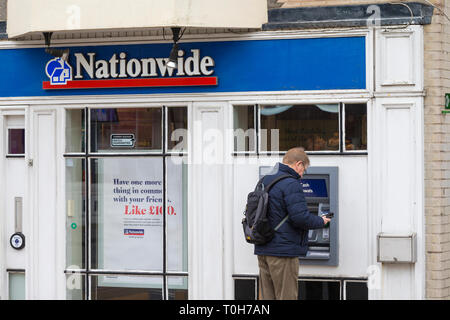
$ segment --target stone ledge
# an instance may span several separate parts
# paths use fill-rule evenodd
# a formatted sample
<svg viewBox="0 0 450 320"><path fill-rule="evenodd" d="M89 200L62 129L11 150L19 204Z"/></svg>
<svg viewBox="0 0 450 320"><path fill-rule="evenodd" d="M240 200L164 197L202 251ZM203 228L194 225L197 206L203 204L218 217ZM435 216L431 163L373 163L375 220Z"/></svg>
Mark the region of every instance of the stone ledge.
<svg viewBox="0 0 450 320"><path fill-rule="evenodd" d="M343 27L367 27L369 19L373 16L373 11L369 10L369 4L361 5L329 6L317 7L284 8L274 9L268 10L268 23L263 26L263 30L296 29L330 28ZM431 24L434 10L432 6L422 3L414 2L404 3L409 6L413 14L411 20L411 13L407 7L403 5L393 4L377 4L376 6L380 8L380 20L379 22L381 26L399 25L413 24L411 25L426 25Z"/></svg>

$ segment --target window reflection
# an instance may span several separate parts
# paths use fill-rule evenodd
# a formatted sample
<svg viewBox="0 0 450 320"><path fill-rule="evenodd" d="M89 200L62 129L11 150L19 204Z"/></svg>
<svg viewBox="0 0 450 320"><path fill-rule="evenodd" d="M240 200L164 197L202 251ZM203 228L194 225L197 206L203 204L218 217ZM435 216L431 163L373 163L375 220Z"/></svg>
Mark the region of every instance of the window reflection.
<svg viewBox="0 0 450 320"><path fill-rule="evenodd" d="M162 287L163 281L162 277L131 276L121 275L101 275L91 277L92 295L92 299L97 300L162 300L163 296L162 291Z"/></svg>
<svg viewBox="0 0 450 320"><path fill-rule="evenodd" d="M169 277L168 280L168 299L171 300L187 300L188 298L188 278L186 277Z"/></svg>
<svg viewBox="0 0 450 320"><path fill-rule="evenodd" d="M25 152L25 129L8 129L8 154L11 155L23 155Z"/></svg>
<svg viewBox="0 0 450 320"><path fill-rule="evenodd" d="M70 109L66 111L66 153L77 152L85 152L85 109Z"/></svg>
<svg viewBox="0 0 450 320"><path fill-rule="evenodd" d="M367 109L366 104L345 104L345 150L367 150Z"/></svg>
<svg viewBox="0 0 450 320"><path fill-rule="evenodd" d="M330 104L328 105L283 105L261 106L260 112L261 116L261 151L286 151L293 147L302 146L308 151L332 151L339 150L339 104Z"/></svg>
<svg viewBox="0 0 450 320"><path fill-rule="evenodd" d="M187 107L168 107L167 110L168 126L167 131L168 129L167 141L169 150L180 151L187 151L187 114Z"/></svg>
<svg viewBox="0 0 450 320"><path fill-rule="evenodd" d="M368 291L367 282L347 281L346 280L345 285L346 300L368 300Z"/></svg>
<svg viewBox="0 0 450 320"><path fill-rule="evenodd" d="M66 203L66 267L81 269L85 268L85 220L85 159L66 158L65 163L66 185L65 189Z"/></svg>
<svg viewBox="0 0 450 320"><path fill-rule="evenodd" d="M255 151L256 140L255 133L255 106L249 105L251 106L234 106L233 111L234 133L234 151L238 152L251 151Z"/></svg>
<svg viewBox="0 0 450 320"><path fill-rule="evenodd" d="M298 300L340 300L340 281L316 281L300 280L298 288Z"/></svg>
<svg viewBox="0 0 450 320"><path fill-rule="evenodd" d="M144 151L149 150L162 151L162 108L114 108L112 109L92 109L90 121L91 123L91 152L97 152Z"/></svg>

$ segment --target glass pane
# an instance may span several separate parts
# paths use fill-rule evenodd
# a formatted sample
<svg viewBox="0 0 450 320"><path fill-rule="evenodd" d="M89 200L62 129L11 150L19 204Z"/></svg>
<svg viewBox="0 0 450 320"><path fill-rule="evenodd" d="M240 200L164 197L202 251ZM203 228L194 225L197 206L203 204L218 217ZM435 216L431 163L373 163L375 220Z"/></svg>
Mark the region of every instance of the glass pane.
<svg viewBox="0 0 450 320"><path fill-rule="evenodd" d="M13 155L23 155L25 152L25 129L8 129L8 154Z"/></svg>
<svg viewBox="0 0 450 320"><path fill-rule="evenodd" d="M340 300L340 282L336 281L299 281L299 300Z"/></svg>
<svg viewBox="0 0 450 320"><path fill-rule="evenodd" d="M365 282L354 282L346 281L346 300L368 300L368 290L367 283Z"/></svg>
<svg viewBox="0 0 450 320"><path fill-rule="evenodd" d="M345 104L345 150L367 150L367 108L366 104Z"/></svg>
<svg viewBox="0 0 450 320"><path fill-rule="evenodd" d="M163 244L162 240L163 224L162 207L163 195L162 191L163 175L163 159L158 157L150 158L117 158L93 159L90 168L92 177L91 192L91 218L92 262L93 268L112 270L125 270L162 271L163 261Z"/></svg>
<svg viewBox="0 0 450 320"><path fill-rule="evenodd" d="M78 110L70 109L66 109L66 153L77 152L85 152L85 109Z"/></svg>
<svg viewBox="0 0 450 320"><path fill-rule="evenodd" d="M233 109L234 136L234 151L238 152L251 151L255 151L256 142L255 119L255 106L234 106Z"/></svg>
<svg viewBox="0 0 450 320"><path fill-rule="evenodd" d="M168 144L168 150L179 151L187 151L188 138L187 131L187 107L168 107L167 109L168 129L167 127L168 132L167 136Z"/></svg>
<svg viewBox="0 0 450 320"><path fill-rule="evenodd" d="M25 300L25 273L10 273L8 274L9 278L9 300Z"/></svg>
<svg viewBox="0 0 450 320"><path fill-rule="evenodd" d="M167 214L166 218L167 228L167 269L170 271L187 271L188 260L187 243L188 239L187 230L188 223L187 222L187 196L188 192L187 168L186 159L179 157L168 157L167 160Z"/></svg>
<svg viewBox="0 0 450 320"><path fill-rule="evenodd" d="M256 300L256 280L254 279L236 279L235 282L235 300Z"/></svg>
<svg viewBox="0 0 450 320"><path fill-rule="evenodd" d="M163 300L162 288L162 283L163 285L162 277L136 276L114 275L100 275L91 277L91 298L94 300Z"/></svg>
<svg viewBox="0 0 450 320"><path fill-rule="evenodd" d="M260 138L262 151L286 151L294 147L304 147L306 151L339 151L339 104L331 104L329 105L283 105L261 106L260 112L261 116L261 127Z"/></svg>
<svg viewBox="0 0 450 320"><path fill-rule="evenodd" d="M91 109L91 152L123 152L162 151L162 108L117 108L113 109Z"/></svg>
<svg viewBox="0 0 450 320"><path fill-rule="evenodd" d="M186 277L169 277L168 280L168 300L187 300L188 298L188 278Z"/></svg>
<svg viewBox="0 0 450 320"><path fill-rule="evenodd" d="M84 300L86 299L85 292L86 285L85 280L86 282L86 276L82 274L78 273L70 273L66 274L66 300Z"/></svg>
<svg viewBox="0 0 450 320"><path fill-rule="evenodd" d="M66 184L65 192L66 198L66 267L70 269L85 269L85 203L86 199L85 184L85 160L83 159L66 158L65 162Z"/></svg>

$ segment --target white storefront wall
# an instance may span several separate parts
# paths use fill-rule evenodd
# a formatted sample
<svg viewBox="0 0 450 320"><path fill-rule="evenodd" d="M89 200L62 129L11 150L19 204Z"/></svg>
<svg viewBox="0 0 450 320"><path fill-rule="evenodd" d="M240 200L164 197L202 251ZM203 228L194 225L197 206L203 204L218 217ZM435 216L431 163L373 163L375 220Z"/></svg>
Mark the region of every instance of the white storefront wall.
<svg viewBox="0 0 450 320"><path fill-rule="evenodd" d="M282 37L330 37L351 34L365 35L367 40L367 90L356 90L211 94L191 94L136 96L80 96L45 98L12 98L0 99L0 136L5 137L7 115L23 115L26 131L26 153L24 159L6 159L4 153L6 140L1 139L0 181L6 181L0 185L0 299L8 299L6 269L26 269L26 299L66 299L65 252L65 174L63 157L65 146L65 109L91 107L144 107L150 104L166 105L183 103L188 105L188 127L191 131L190 156L193 163L201 163L205 148L214 148L215 140L202 134L211 128L219 128L225 138L220 142L217 155L223 164L195 164L189 167L188 231L189 273L189 299L234 299L233 275L258 275L258 269L252 246L243 240L241 221L247 193L254 188L260 165L274 165L282 157L264 156L243 158L233 155L233 137L225 133L233 127L232 105L236 104L275 103L321 103L346 102L367 103L368 135L368 155L310 155L312 166L337 166L339 170L339 263L338 267L322 266L300 266L300 276L366 278L373 285L369 291L369 299L423 299L425 278L423 176L423 33L421 25L401 29L330 32L285 32L257 33L238 38L242 40ZM416 264L384 265L377 263L376 235L381 232L396 233L417 232L418 251ZM9 238L13 231L12 199L19 194L24 196L24 233L26 237L26 248L17 252L9 247ZM15 43L5 42L2 46L19 46ZM20 172L22 176L12 176L12 172Z"/></svg>

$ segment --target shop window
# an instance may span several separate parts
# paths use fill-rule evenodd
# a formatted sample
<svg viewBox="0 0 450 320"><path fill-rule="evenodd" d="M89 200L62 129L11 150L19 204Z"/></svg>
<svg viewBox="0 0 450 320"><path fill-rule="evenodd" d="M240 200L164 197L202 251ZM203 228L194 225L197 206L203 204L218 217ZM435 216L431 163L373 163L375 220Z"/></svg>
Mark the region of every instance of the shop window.
<svg viewBox="0 0 450 320"><path fill-rule="evenodd" d="M340 281L329 281L307 280L300 280L298 288L298 296L299 300L341 300L340 291Z"/></svg>
<svg viewBox="0 0 450 320"><path fill-rule="evenodd" d="M171 300L188 300L188 278L186 277L169 277L168 280L168 299Z"/></svg>
<svg viewBox="0 0 450 320"><path fill-rule="evenodd" d="M352 104L334 103L336 104L274 105L233 105L234 150L234 154L252 154L283 153L293 147L303 146L308 153L323 154L353 152L367 152L367 104Z"/></svg>
<svg viewBox="0 0 450 320"><path fill-rule="evenodd" d="M233 106L234 132L234 152L256 152L256 134L255 121L256 115L255 110L256 110L255 106L251 105L251 106Z"/></svg>
<svg viewBox="0 0 450 320"><path fill-rule="evenodd" d="M304 146L306 151L335 151L339 150L339 104L333 105L281 105L261 106L260 110L261 124L260 143L261 147L261 151L279 151L284 152L293 147L300 146Z"/></svg>
<svg viewBox="0 0 450 320"><path fill-rule="evenodd" d="M187 129L187 107L174 107L89 109L79 110L66 109L66 151L65 155L66 201L66 277L73 288L66 291L68 299L188 299L187 190L187 151L184 138L169 142L171 134L177 137L176 131ZM172 151L181 151L182 156L174 155ZM83 139L90 148L84 148Z"/></svg>
<svg viewBox="0 0 450 320"><path fill-rule="evenodd" d="M368 300L368 291L367 282L365 281L345 281L345 296L346 300Z"/></svg>
<svg viewBox="0 0 450 320"><path fill-rule="evenodd" d="M66 187L65 189L66 205L66 267L70 269L85 269L85 247L86 239L84 238L86 233L85 219L86 209L86 187L85 174L86 170L85 159L81 158L65 158L65 165Z"/></svg>
<svg viewBox="0 0 450 320"><path fill-rule="evenodd" d="M111 158L91 159L91 185L90 190L92 227L91 231L92 241L92 265L93 269L163 271L163 214L162 210L163 192L163 157L151 157L149 158Z"/></svg>
<svg viewBox="0 0 450 320"><path fill-rule="evenodd" d="M66 272L66 300L85 300L86 298L86 276L78 272L73 271L75 272Z"/></svg>
<svg viewBox="0 0 450 320"><path fill-rule="evenodd" d="M368 300L368 295L367 280L347 278L348 279L335 279L331 278L325 279L313 279L307 278L298 280L298 300ZM258 276L240 276L236 275L234 278L234 294L235 300L258 300Z"/></svg>
<svg viewBox="0 0 450 320"><path fill-rule="evenodd" d="M67 109L66 112L66 147L65 149L66 153L81 153L85 152L85 147L86 143L85 138L85 109Z"/></svg>
<svg viewBox="0 0 450 320"><path fill-rule="evenodd" d="M122 108L100 109L92 109L90 113L91 136L91 152L96 152L100 153L107 152L127 152L162 151L162 108Z"/></svg>
<svg viewBox="0 0 450 320"><path fill-rule="evenodd" d="M8 269L8 282L9 300L25 300L25 272L23 271L9 271Z"/></svg>
<svg viewBox="0 0 450 320"><path fill-rule="evenodd" d="M235 278L234 281L234 286L235 300L256 300L257 298L257 279L253 278L247 278L249 279L241 278Z"/></svg>
<svg viewBox="0 0 450 320"><path fill-rule="evenodd" d="M150 277L146 276L110 275L91 276L91 299L94 300L163 300L163 278L154 276Z"/></svg>
<svg viewBox="0 0 450 320"><path fill-rule="evenodd" d="M7 156L23 156L25 153L25 129L21 128L9 128L8 131L8 143Z"/></svg>
<svg viewBox="0 0 450 320"><path fill-rule="evenodd" d="M345 141L344 146L346 151L357 150L367 150L367 108L366 104L345 104Z"/></svg>
<svg viewBox="0 0 450 320"><path fill-rule="evenodd" d="M172 151L182 152L187 151L188 144L187 125L187 107L167 107L167 131L167 150Z"/></svg>
<svg viewBox="0 0 450 320"><path fill-rule="evenodd" d="M166 180L167 202L166 211L167 209L166 220L167 229L166 236L166 267L169 272L187 272L188 260L188 236L187 232L188 218L187 212L188 212L187 192L188 188L188 178L187 174L188 170L186 162L188 160L176 162L169 157L166 162ZM175 282L181 279L178 278L171 278Z"/></svg>

